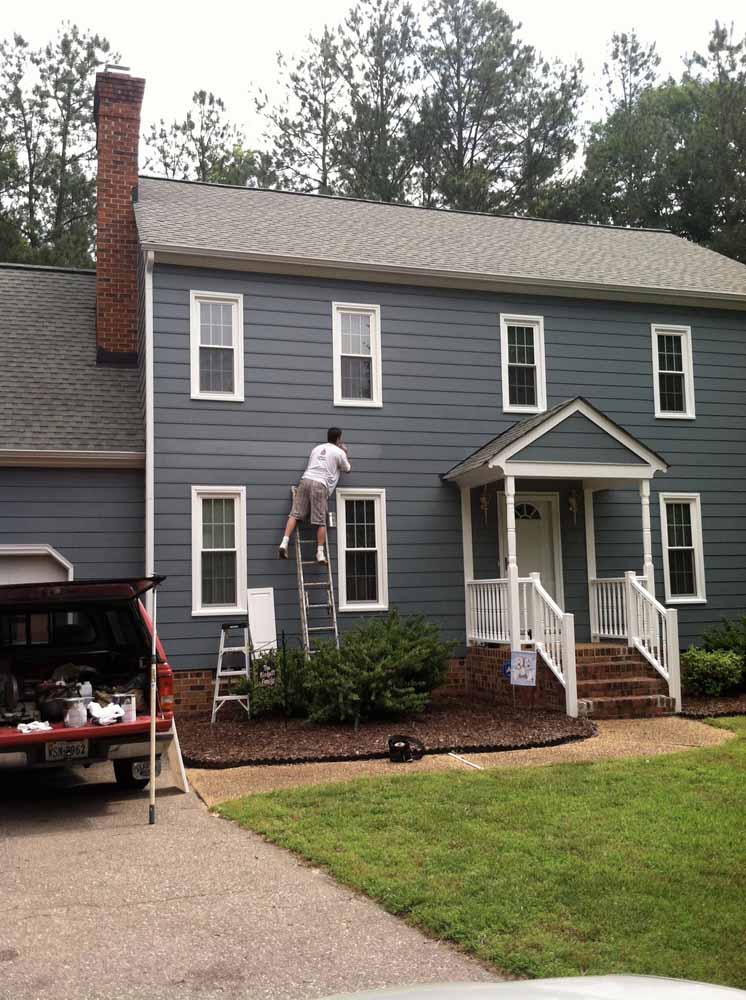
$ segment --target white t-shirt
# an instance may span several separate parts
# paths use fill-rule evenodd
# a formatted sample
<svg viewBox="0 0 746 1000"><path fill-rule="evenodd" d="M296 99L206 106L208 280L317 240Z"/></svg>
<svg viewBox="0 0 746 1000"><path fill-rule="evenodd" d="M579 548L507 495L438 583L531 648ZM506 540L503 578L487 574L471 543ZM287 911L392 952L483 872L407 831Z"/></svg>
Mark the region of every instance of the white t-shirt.
<svg viewBox="0 0 746 1000"><path fill-rule="evenodd" d="M325 483L330 497L336 487L340 476L341 471L349 472L351 467L346 454L340 447L331 443L325 443L314 447L310 455L307 467L302 478Z"/></svg>

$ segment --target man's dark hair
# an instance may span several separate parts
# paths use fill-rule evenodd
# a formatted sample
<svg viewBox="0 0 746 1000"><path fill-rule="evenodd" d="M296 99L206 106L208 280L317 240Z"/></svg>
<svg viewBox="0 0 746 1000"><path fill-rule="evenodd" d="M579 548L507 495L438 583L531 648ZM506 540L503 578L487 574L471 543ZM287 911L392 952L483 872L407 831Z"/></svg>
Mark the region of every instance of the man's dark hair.
<svg viewBox="0 0 746 1000"><path fill-rule="evenodd" d="M327 436L327 440L328 442L336 445L342 436L342 430L337 427L332 427L328 429Z"/></svg>

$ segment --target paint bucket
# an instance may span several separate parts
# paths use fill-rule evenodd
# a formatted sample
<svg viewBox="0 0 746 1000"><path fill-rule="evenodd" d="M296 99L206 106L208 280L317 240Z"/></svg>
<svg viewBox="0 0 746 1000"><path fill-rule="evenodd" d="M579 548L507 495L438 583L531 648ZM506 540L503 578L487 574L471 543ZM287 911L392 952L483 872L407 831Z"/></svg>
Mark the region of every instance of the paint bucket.
<svg viewBox="0 0 746 1000"><path fill-rule="evenodd" d="M85 701L82 697L64 698L65 707L64 720L64 724L66 728L79 728L87 724L87 713Z"/></svg>
<svg viewBox="0 0 746 1000"><path fill-rule="evenodd" d="M123 710L124 714L121 720L122 723L134 723L136 720L136 694L133 692L115 693L113 696L113 703L120 706Z"/></svg>

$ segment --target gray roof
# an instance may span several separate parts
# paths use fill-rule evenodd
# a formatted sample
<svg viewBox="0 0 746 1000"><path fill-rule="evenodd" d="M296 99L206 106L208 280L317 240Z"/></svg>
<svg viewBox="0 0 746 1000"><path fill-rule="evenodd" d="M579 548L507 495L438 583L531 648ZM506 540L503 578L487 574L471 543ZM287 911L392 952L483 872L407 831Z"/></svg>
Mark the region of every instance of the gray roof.
<svg viewBox="0 0 746 1000"><path fill-rule="evenodd" d="M664 231L628 229L426 209L348 199L140 177L135 211L141 241L151 248L270 260L405 275L416 275L433 282L450 279L541 286L551 289L615 290L619 293L668 292L709 299L722 297L746 302L746 266Z"/></svg>
<svg viewBox="0 0 746 1000"><path fill-rule="evenodd" d="M0 266L0 449L41 450L144 451L144 436L138 370L97 366L95 330L95 274L91 272L5 265Z"/></svg>

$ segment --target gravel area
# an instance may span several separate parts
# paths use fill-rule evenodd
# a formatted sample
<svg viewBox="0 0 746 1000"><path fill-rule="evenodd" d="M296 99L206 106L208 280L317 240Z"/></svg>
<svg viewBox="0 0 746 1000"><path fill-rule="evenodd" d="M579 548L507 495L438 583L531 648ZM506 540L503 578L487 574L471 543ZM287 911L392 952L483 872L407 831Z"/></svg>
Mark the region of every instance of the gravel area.
<svg viewBox="0 0 746 1000"><path fill-rule="evenodd" d="M179 734L185 762L191 766L205 768L235 767L239 765L376 759L388 755L387 740L392 734L402 733L420 738L429 752L501 750L551 745L589 737L595 733L595 726L586 719L571 719L561 714L537 711L519 712L494 706L440 701L420 715L384 722L367 722L356 733L351 725L317 725L300 720L265 717L256 720L220 718L213 727L208 720L187 720L179 723Z"/></svg>
<svg viewBox="0 0 746 1000"><path fill-rule="evenodd" d="M736 696L715 698L683 698L682 715L692 718L698 718L719 717L746 714L746 692Z"/></svg>
<svg viewBox="0 0 746 1000"><path fill-rule="evenodd" d="M733 733L679 717L663 717L651 719L601 720L596 723L598 732L595 738L548 748L527 749L507 752L461 755L469 762L485 769L505 767L544 766L567 763L592 763L623 757L648 757L702 747L717 746L735 737ZM189 769L190 785L209 807L229 799L255 793L306 785L326 784L360 778L447 770L474 771L470 764L446 755L428 755L420 761L407 765L396 765L382 759L334 763L318 763L235 768L219 770Z"/></svg>

